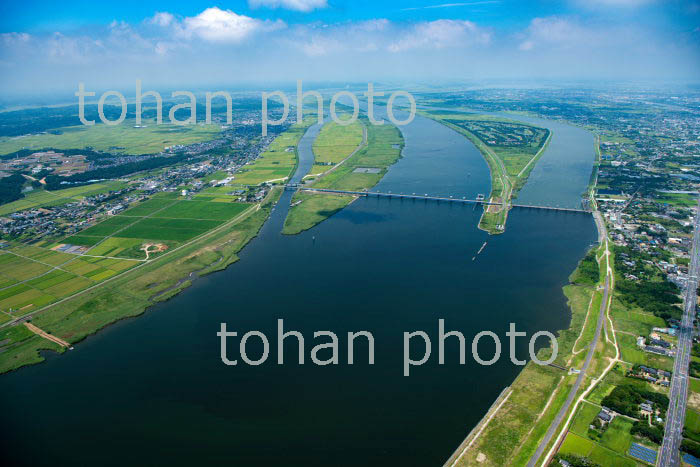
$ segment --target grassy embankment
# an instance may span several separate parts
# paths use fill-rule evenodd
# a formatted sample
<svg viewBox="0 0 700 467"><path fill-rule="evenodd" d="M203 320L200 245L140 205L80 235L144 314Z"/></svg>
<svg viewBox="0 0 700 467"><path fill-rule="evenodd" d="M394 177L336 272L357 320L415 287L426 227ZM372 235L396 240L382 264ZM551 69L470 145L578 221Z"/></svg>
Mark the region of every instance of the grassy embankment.
<svg viewBox="0 0 700 467"><path fill-rule="evenodd" d="M525 465L544 436L551 423L563 405L577 377L559 369L549 366L542 366L529 362L497 403L506 400L500 405L495 403L491 412L493 418L486 423L487 415L470 434L463 446L470 445L456 465L485 465L490 466L513 465ZM591 251L581 262L570 278L570 284L563 289L572 313L570 326L558 334L558 354L555 363L566 368L580 368L584 362L587 350L595 331L602 294L599 288L604 281L606 261L597 262L604 248L600 247ZM591 381L602 373L609 359L615 356L614 345L602 335L580 392L590 385ZM538 358L545 359L551 354L551 349L546 348L539 351Z"/></svg>
<svg viewBox="0 0 700 467"><path fill-rule="evenodd" d="M335 189L353 191L363 191L376 185L386 173L389 167L399 159L403 145L403 137L396 127L387 123L381 126L371 125L364 119L360 119L362 125L367 129L367 144L348 157L355 149L347 145L347 136L341 137L338 141L337 149L332 149L332 140L324 137L322 141L330 143L325 149L327 153L336 152L334 159L339 161L346 160L317 178L308 185L314 188ZM321 193L301 192L295 193L283 230L284 234L295 234L311 228L351 203L356 198L353 196ZM374 168L379 169L378 173L364 173L354 172L358 168ZM327 131L335 133L343 131L332 127ZM326 129L324 127L319 135L319 139ZM351 131L356 134L357 130L346 127Z"/></svg>
<svg viewBox="0 0 700 467"><path fill-rule="evenodd" d="M493 116L440 111L422 112L422 114L442 123L468 138L481 152L490 169L492 186L489 200L492 204L486 207L479 224L480 228L492 234L502 233L505 228L510 202L516 197L519 190L523 187L536 163L543 153L551 138L551 132L546 129L503 118Z"/></svg>
<svg viewBox="0 0 700 467"><path fill-rule="evenodd" d="M235 203L224 194L184 201L174 193L164 193L59 242L32 246L13 245L0 256L0 325L5 324L0 330L0 373L42 361L39 351L48 349L60 352L65 349L32 333L20 323L9 325L12 320L29 315L36 326L72 344L118 320L140 314L152 303L167 299L189 285L190 274L194 272L200 275L224 268L237 260L237 252L256 235L282 192L276 187L260 204ZM283 133L272 144L295 148L304 132L296 125L290 131L293 137ZM50 249L61 242L90 247L86 255L62 253ZM167 249L157 253L152 251L147 262L142 247L150 242L165 245ZM247 176L255 177L254 168L248 168ZM294 159L297 151L291 150L288 157ZM267 167L260 165L260 170L264 172Z"/></svg>
<svg viewBox="0 0 700 467"><path fill-rule="evenodd" d="M134 128L135 120L125 120L122 124L113 126L98 124L91 126L79 125L59 128L51 133L43 133L18 137L0 137L0 155L14 152L23 149L41 149L45 148L66 149L81 149L90 147L96 150L136 155L156 153L160 152L166 147L177 145L186 145L209 140L217 137L221 130L220 126L212 124L208 125L202 124L181 126L169 124L156 125L155 120L143 120L141 128Z"/></svg>

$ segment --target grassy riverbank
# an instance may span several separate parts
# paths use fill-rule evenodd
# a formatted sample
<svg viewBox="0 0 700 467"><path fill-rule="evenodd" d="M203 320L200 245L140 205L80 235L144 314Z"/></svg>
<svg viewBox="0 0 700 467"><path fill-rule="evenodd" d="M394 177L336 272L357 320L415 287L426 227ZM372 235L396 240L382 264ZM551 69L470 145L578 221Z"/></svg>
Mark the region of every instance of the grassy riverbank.
<svg viewBox="0 0 700 467"><path fill-rule="evenodd" d="M494 466L526 464L564 403L578 375L550 366L542 366L529 362L495 405L490 412L470 434L459 452L461 456L455 465L477 465ZM571 310L571 321L568 328L558 333L558 355L554 363L565 368L580 368L595 329L602 295L598 288L604 280L605 261L601 266L595 260L602 253L600 247L583 259L570 277L570 282L563 290ZM582 389L587 387L592 378L602 373L608 358L615 354L611 343L601 338ZM552 353L550 348L539 351L538 358L545 359Z"/></svg>
<svg viewBox="0 0 700 467"><path fill-rule="evenodd" d="M102 328L121 319L141 314L153 303L167 299L188 286L191 273L202 275L223 269L238 260L237 254L258 232L282 192L278 187L272 191L261 205L253 205L233 220L218 227L195 240L110 280L58 303L33 317L32 324L72 344L78 342ZM44 360L38 351L46 349L62 352L64 349L28 331L22 324L0 330L0 340L3 344L3 351L0 355L0 373Z"/></svg>
<svg viewBox="0 0 700 467"><path fill-rule="evenodd" d="M449 127L463 135L473 143L481 153L488 164L491 176L491 192L488 198L491 204L486 206L478 227L494 235L504 231L511 200L517 197L518 191L525 185L530 173L545 150L551 138L551 132L547 129L503 118L483 115L441 111L420 112L425 116L433 119Z"/></svg>
<svg viewBox="0 0 700 467"><path fill-rule="evenodd" d="M403 145L403 137L396 127L387 123L381 126L372 125L365 119L359 119L366 132L366 143L354 149L354 153L307 185L312 188L358 191L364 191L376 185L386 173L389 167L400 158ZM357 197L328 193L299 192L295 193L282 233L287 234L295 234L311 228L337 212L352 202ZM340 127L329 130L336 133L340 131L357 132L350 127ZM347 137L340 137L338 147L347 149ZM325 126L319 136L324 132Z"/></svg>

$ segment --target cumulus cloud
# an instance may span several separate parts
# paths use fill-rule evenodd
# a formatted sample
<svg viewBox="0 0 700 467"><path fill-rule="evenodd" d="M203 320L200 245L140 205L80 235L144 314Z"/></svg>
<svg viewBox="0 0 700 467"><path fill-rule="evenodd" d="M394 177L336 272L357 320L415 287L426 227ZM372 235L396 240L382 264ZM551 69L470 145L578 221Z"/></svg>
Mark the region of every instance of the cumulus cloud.
<svg viewBox="0 0 700 467"><path fill-rule="evenodd" d="M326 8L328 5L326 0L249 0L248 3L251 8L256 8L263 7L275 9L280 8L304 12L309 12L317 9Z"/></svg>
<svg viewBox="0 0 700 467"><path fill-rule="evenodd" d="M239 42L257 32L274 30L282 28L286 25L280 20L274 22L264 21L236 13L230 10L222 10L216 7L206 9L196 16L185 18L178 26L178 34L185 38L198 37L205 40L215 42Z"/></svg>
<svg viewBox="0 0 700 467"><path fill-rule="evenodd" d="M403 34L401 38L393 42L387 47L390 52L399 52L414 49L439 49L452 47L467 46L475 44L480 44L484 45L490 43L490 34L479 27L471 21L460 20L443 19L434 21L418 23Z"/></svg>

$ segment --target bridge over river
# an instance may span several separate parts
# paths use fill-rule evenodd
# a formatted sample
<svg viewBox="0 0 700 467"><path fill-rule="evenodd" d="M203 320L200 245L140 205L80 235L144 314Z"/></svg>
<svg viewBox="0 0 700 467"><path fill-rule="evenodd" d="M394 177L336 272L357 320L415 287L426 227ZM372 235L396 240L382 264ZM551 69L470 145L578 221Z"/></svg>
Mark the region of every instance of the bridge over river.
<svg viewBox="0 0 700 467"><path fill-rule="evenodd" d="M356 191L329 189L309 187L299 184L289 184L285 185L285 190L298 190L311 192L330 193L344 194L367 197L376 197L406 199L456 203L478 204L485 205L501 205L501 203L495 203L481 199L468 199L465 197L460 198L436 196L432 196L427 194L421 195L415 193L409 194L372 191ZM581 208L574 208L551 206L547 206L520 204L509 204L510 208L536 209L553 211L590 213L590 210Z"/></svg>

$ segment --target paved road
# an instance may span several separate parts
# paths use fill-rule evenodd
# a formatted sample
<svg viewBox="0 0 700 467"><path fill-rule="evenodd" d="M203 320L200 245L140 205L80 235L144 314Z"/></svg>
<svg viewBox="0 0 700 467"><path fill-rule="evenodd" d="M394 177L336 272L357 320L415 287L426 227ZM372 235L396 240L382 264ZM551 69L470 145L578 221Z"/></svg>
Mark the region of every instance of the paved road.
<svg viewBox="0 0 700 467"><path fill-rule="evenodd" d="M565 417L580 388L585 376L590 363L594 355L596 347L600 337L601 331L605 318L606 305L608 301L610 281L610 276L606 275L604 287L604 295L600 307L595 334L589 345L585 361L572 388L569 393L567 399L548 429L543 439L538 446L535 452L528 462L528 467L534 467L539 461L544 451L554 436ZM599 239L606 239L606 230L604 222L598 210L594 214L599 233Z"/></svg>
<svg viewBox="0 0 700 467"><path fill-rule="evenodd" d="M700 200L694 223L694 234L689 271L689 278L683 292L684 298L684 311L679 332L678 346L674 366L670 395L670 402L666 421L663 444L658 457L657 466L680 466L680 456L679 451L682 439L682 432L684 423L689 379L688 372L692 345L693 323L693 318L697 301L696 293L700 268L700 257L698 248L700 243Z"/></svg>

